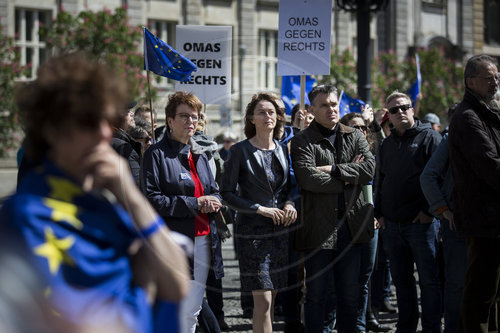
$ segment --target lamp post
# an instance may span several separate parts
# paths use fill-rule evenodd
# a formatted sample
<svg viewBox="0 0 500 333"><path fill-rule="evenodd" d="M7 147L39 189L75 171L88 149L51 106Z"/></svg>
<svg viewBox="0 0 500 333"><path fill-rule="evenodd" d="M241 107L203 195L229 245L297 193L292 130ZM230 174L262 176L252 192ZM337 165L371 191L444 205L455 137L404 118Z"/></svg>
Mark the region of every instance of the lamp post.
<svg viewBox="0 0 500 333"><path fill-rule="evenodd" d="M388 2L387 0L337 0L337 5L342 9L351 12L356 12L357 20L357 82L358 98L359 98L367 103L371 104L371 79L370 56L371 52L370 31L370 12L375 12L385 8Z"/></svg>

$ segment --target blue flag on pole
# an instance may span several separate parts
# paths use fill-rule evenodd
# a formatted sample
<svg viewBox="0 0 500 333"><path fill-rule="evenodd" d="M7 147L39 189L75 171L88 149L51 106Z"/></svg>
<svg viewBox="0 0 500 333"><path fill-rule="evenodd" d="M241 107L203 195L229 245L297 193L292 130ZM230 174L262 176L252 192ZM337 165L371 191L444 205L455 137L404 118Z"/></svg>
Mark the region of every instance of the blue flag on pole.
<svg viewBox="0 0 500 333"><path fill-rule="evenodd" d="M339 103L339 114L340 118L344 116L345 114L353 112L361 113L363 112L362 107L363 106L364 108L365 102L361 101L362 100L355 99L346 94L344 91L342 91Z"/></svg>
<svg viewBox="0 0 500 333"><path fill-rule="evenodd" d="M144 28L144 69L149 70L158 75L173 79L179 81L190 81L192 72L197 70L196 65L190 60L179 53L167 44L149 32L147 28Z"/></svg>
<svg viewBox="0 0 500 333"><path fill-rule="evenodd" d="M282 99L285 105L286 109L286 114L290 115L293 107L300 102L300 76L283 76L282 81L282 89L281 93L282 95ZM310 104L308 97L308 94L316 84L316 79L307 74L306 78L305 99L305 104Z"/></svg>
<svg viewBox="0 0 500 333"><path fill-rule="evenodd" d="M419 62L419 58L418 54L416 54L416 58L417 76L416 80L406 93L410 96L413 105L414 104L416 103L417 97L421 90L421 81L422 83L420 68Z"/></svg>

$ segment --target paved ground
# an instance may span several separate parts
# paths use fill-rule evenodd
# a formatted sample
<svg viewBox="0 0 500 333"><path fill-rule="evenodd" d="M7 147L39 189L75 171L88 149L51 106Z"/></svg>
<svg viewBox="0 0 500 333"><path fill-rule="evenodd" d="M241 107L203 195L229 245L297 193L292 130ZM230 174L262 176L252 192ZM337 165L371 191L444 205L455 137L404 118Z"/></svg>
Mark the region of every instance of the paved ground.
<svg viewBox="0 0 500 333"><path fill-rule="evenodd" d="M12 193L15 189L17 182L17 168L15 159L0 159L0 203L2 198Z"/></svg>
<svg viewBox="0 0 500 333"><path fill-rule="evenodd" d="M251 319L242 318L242 310L240 306L240 287L238 262L235 258L233 244L233 237L224 243L222 247L224 261L225 273L223 281L224 313L225 311L226 321L230 327L230 332L252 332ZM395 330L395 326L398 315L380 314L380 322L391 327L393 333ZM284 328L284 323L282 317L277 317L274 324L274 332L283 332ZM394 306L395 304L395 298L391 299L391 300Z"/></svg>

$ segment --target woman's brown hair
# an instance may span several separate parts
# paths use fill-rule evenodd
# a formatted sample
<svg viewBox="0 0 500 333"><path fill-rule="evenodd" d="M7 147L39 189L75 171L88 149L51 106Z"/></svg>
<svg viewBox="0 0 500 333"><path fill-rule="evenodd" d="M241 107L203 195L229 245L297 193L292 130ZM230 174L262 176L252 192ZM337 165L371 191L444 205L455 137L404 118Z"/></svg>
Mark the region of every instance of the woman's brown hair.
<svg viewBox="0 0 500 333"><path fill-rule="evenodd" d="M120 115L126 108L124 101L128 101L128 93L126 84L113 73L104 64L91 60L90 56L84 53L74 53L52 58L38 69L36 80L23 85L16 93L16 103L19 109L21 121L26 135L24 143L27 156L35 163L41 162L51 148L44 134L46 130L56 130L62 133L75 126L96 130L103 119L108 120L112 125L116 125Z"/></svg>
<svg viewBox="0 0 500 333"><path fill-rule="evenodd" d="M254 114L255 109L258 103L263 100L271 102L274 106L277 114L277 120L276 125L273 132L273 137L278 138L284 126L285 122L285 112L284 108L280 106L279 97L271 93L262 92L252 96L250 103L246 106L244 133L248 140L256 135L256 130L255 126L251 121Z"/></svg>

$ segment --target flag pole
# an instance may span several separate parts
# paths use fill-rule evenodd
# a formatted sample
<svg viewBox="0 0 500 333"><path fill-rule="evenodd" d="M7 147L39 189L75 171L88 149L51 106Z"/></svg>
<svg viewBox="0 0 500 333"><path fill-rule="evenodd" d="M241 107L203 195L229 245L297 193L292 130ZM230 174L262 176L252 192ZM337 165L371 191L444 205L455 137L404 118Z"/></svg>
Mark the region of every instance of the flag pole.
<svg viewBox="0 0 500 333"><path fill-rule="evenodd" d="M145 68L147 75L147 82L149 99L150 113L151 119L151 123L152 139L154 145L156 142L155 134L154 129L154 120L152 102L151 92L150 85L150 74L147 54L146 39L146 27L142 25L143 31L143 38L144 42L143 47L144 60L145 64Z"/></svg>
<svg viewBox="0 0 500 333"><path fill-rule="evenodd" d="M302 112L305 108L305 95L306 81L306 77L305 75L301 75L300 78L300 101L299 110ZM299 125L301 130L303 130L305 126L305 117L302 117L302 118Z"/></svg>
<svg viewBox="0 0 500 333"><path fill-rule="evenodd" d="M152 100L150 86L150 81L149 70L147 70L147 81L148 91L149 101L151 120L151 124L152 136L153 144L157 143L156 142L154 127L154 118L153 113Z"/></svg>

